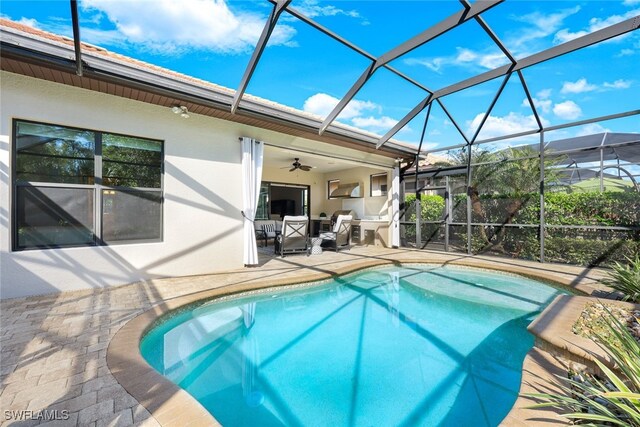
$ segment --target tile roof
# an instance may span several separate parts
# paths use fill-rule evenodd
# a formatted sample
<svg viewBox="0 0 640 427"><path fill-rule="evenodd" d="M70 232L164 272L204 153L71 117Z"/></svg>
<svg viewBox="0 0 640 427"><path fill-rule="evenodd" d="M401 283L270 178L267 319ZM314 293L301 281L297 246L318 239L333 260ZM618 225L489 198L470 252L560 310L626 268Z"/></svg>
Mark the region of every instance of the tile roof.
<svg viewBox="0 0 640 427"><path fill-rule="evenodd" d="M100 57L138 68L142 70L173 79L197 85L203 88L217 91L232 97L236 92L235 90L181 73L120 54L108 50L85 42L81 42L82 55ZM43 39L67 47L74 48L73 38L55 34L24 24L4 18L0 18L0 27L8 28L37 39ZM249 94L244 94L243 99L265 105L279 110L288 112L322 122L324 117L291 107ZM349 125L334 121L334 126L357 132L370 137L379 139L380 135ZM395 140L389 140L393 144L415 150L414 145Z"/></svg>

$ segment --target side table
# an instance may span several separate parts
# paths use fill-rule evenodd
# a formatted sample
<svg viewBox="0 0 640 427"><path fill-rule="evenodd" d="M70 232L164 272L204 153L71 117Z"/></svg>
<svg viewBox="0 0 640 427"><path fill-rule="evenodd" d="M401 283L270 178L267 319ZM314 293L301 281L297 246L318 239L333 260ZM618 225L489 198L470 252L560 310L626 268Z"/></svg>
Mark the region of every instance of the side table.
<svg viewBox="0 0 640 427"><path fill-rule="evenodd" d="M312 243L311 251L311 255L318 255L322 254L323 251L321 246L323 239L318 237L313 237L315 238L311 238L311 245Z"/></svg>

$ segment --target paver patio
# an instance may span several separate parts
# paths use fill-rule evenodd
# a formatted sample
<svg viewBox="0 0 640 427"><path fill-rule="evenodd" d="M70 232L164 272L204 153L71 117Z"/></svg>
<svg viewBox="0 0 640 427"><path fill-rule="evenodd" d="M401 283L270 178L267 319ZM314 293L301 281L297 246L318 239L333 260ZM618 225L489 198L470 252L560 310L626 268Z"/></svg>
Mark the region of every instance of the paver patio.
<svg viewBox="0 0 640 427"><path fill-rule="evenodd" d="M571 287L593 294L601 291L596 282L604 273L596 269L494 258L401 249L391 249L369 246L336 253L326 252L319 256L290 256L283 259L261 255L261 266L203 276L156 279L124 286L2 301L0 305L2 330L0 336L1 353L0 390L0 406L3 410L1 425L126 425L159 425L150 413L122 388L112 375L106 363L107 348L112 337L126 322L152 307L170 299L212 289L225 287L231 291L250 289L254 287L325 278L350 270L378 263L409 261L444 263L456 263L516 271L521 273L556 279ZM68 420L32 420L16 422L9 411L45 411L68 411Z"/></svg>

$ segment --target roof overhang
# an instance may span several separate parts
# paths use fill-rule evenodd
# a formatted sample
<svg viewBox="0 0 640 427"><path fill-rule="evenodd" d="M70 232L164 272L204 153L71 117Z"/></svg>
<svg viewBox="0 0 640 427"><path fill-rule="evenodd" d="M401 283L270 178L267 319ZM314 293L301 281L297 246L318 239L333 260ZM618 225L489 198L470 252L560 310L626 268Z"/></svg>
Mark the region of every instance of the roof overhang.
<svg viewBox="0 0 640 427"><path fill-rule="evenodd" d="M0 26L0 41L2 53L0 60L2 70L136 100L167 107L178 104L187 106L190 112L209 116L279 132L290 135L337 145L387 157L407 159L415 156L417 148L393 141L380 149L375 149L378 136L338 123L334 124L321 136L317 131L323 119L310 116L303 112L245 94L235 114L230 112L235 91L175 73L171 75L152 66L144 67L133 61L122 60L113 55L108 56L98 53L101 49L83 50L83 76L76 75L75 51L72 45L34 36L6 26Z"/></svg>

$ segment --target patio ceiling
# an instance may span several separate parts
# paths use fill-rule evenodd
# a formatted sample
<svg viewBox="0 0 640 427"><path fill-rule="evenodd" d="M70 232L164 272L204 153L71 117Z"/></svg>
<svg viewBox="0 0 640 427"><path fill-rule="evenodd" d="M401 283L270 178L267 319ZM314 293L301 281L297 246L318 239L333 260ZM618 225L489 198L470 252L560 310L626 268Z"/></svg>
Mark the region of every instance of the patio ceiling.
<svg viewBox="0 0 640 427"><path fill-rule="evenodd" d="M321 174L338 171L354 167L365 166L373 168L379 168L383 170L390 168L393 164L384 165L380 163L364 163L360 160L349 160L346 155L338 155L330 156L313 152L309 149L299 148L284 148L266 145L264 152L264 167L288 169L293 162L295 158L299 158L301 163L313 167L312 172Z"/></svg>

